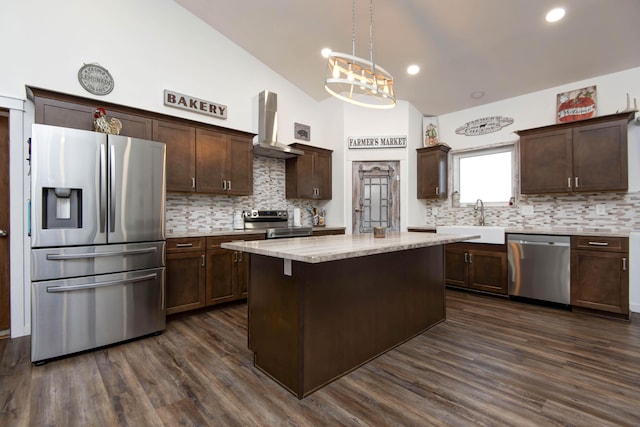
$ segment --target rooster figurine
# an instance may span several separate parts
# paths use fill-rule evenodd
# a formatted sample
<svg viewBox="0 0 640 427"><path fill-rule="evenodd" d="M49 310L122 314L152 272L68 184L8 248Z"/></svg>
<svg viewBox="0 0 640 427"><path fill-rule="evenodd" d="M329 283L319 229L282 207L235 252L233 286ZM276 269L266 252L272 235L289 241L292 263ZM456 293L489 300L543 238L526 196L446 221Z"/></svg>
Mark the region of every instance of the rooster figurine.
<svg viewBox="0 0 640 427"><path fill-rule="evenodd" d="M116 118L112 118L108 119L106 114L106 110L102 107L98 107L94 113L94 125L95 131L109 134L113 134L118 135L122 127L122 123Z"/></svg>

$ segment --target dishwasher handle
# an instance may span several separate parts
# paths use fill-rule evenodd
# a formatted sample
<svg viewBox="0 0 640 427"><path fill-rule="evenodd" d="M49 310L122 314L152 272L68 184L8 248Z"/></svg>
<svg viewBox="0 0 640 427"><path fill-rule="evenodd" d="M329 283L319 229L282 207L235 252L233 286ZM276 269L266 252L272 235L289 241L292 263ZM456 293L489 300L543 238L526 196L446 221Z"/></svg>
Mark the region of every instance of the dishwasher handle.
<svg viewBox="0 0 640 427"><path fill-rule="evenodd" d="M566 247L570 247L570 243L560 242L548 242L550 241L544 242L531 241L521 240L510 240L509 243L514 243L523 245L534 246L549 246Z"/></svg>

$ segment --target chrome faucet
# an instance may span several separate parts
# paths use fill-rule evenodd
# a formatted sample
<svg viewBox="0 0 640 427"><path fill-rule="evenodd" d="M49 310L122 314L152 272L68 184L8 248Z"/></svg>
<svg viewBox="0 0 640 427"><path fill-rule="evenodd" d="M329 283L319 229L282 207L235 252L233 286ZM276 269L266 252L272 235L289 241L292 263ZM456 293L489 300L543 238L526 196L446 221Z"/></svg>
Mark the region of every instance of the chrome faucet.
<svg viewBox="0 0 640 427"><path fill-rule="evenodd" d="M480 213L481 211L479 223L480 226L484 226L485 224L484 209L484 205L482 200L481 199L477 199L477 200L474 207L474 211L477 211L478 209L478 205L480 205Z"/></svg>

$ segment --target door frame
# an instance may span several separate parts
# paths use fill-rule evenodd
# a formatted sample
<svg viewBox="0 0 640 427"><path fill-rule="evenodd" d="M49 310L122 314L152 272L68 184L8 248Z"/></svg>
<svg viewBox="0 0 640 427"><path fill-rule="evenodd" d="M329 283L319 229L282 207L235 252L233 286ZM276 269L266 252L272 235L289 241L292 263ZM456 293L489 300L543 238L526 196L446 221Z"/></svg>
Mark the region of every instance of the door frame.
<svg viewBox="0 0 640 427"><path fill-rule="evenodd" d="M11 285L10 281L11 261L11 247L10 243L11 239L10 226L11 222L10 213L10 178L9 167L10 163L9 158L10 153L9 140L10 131L9 120L9 110L0 107L0 183L0 194L2 197L0 204L1 213L0 228L8 234L4 237L0 237L0 242L6 249L6 260L4 255L0 261L0 337L4 337L10 334L11 324L11 306L10 301Z"/></svg>

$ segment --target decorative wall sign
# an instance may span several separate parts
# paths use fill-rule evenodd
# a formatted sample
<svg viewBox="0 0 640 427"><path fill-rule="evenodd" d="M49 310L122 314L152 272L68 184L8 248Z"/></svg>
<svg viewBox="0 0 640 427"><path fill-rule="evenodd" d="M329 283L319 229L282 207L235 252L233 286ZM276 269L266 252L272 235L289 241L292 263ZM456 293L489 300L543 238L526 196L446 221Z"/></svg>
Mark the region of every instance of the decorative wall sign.
<svg viewBox="0 0 640 427"><path fill-rule="evenodd" d="M348 149L388 148L405 148L407 145L407 136L368 136L364 137L348 137Z"/></svg>
<svg viewBox="0 0 640 427"><path fill-rule="evenodd" d="M108 70L96 63L89 64L85 64L78 70L78 80L82 87L89 92L95 95L100 95L100 96L109 94L114 89L114 80Z"/></svg>
<svg viewBox="0 0 640 427"><path fill-rule="evenodd" d="M423 139L425 147L429 146L433 146L438 144L438 117L423 117Z"/></svg>
<svg viewBox="0 0 640 427"><path fill-rule="evenodd" d="M580 89L565 92L557 94L557 122L570 122L585 119L596 116L596 85Z"/></svg>
<svg viewBox="0 0 640 427"><path fill-rule="evenodd" d="M173 92L168 90L164 90L164 105L182 109L198 113L212 116L223 119L227 119L227 106L225 105L215 103L194 97Z"/></svg>
<svg viewBox="0 0 640 427"><path fill-rule="evenodd" d="M455 131L458 134L469 136L477 136L495 132L513 123L515 119L501 116L493 116L491 117L487 117L474 120L470 122L466 122L463 126L458 127Z"/></svg>
<svg viewBox="0 0 640 427"><path fill-rule="evenodd" d="M294 122L294 138L297 139L306 141L310 141L310 126Z"/></svg>

